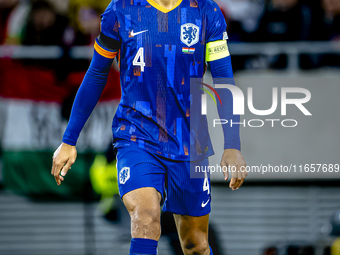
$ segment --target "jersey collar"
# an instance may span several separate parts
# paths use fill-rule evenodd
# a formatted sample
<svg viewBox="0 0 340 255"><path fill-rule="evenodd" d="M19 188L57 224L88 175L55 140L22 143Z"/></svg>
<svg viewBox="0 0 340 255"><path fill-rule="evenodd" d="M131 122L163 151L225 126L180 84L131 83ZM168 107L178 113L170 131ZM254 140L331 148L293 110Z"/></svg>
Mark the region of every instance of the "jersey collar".
<svg viewBox="0 0 340 255"><path fill-rule="evenodd" d="M176 8L181 4L182 0L178 0L174 7L172 9L168 9L158 4L152 0L147 0L148 3L155 8L160 11L164 13L167 13L175 9Z"/></svg>

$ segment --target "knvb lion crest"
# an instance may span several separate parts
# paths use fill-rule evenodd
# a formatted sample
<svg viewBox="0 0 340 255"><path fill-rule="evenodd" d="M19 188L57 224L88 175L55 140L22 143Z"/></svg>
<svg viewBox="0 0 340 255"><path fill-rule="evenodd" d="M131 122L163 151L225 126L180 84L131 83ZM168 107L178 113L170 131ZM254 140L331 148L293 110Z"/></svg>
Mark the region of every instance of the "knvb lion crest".
<svg viewBox="0 0 340 255"><path fill-rule="evenodd" d="M121 184L125 184L126 182L130 177L130 169L129 167L126 167L122 168L119 174L119 183Z"/></svg>
<svg viewBox="0 0 340 255"><path fill-rule="evenodd" d="M181 26L181 41L189 47L197 43L199 39L199 28L198 26L191 23L187 23Z"/></svg>

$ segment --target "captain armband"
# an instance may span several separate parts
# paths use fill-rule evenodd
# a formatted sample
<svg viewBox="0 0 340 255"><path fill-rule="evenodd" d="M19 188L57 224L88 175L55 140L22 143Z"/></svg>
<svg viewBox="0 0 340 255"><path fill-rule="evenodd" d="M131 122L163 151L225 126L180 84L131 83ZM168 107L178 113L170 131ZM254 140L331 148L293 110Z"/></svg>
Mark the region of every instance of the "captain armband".
<svg viewBox="0 0 340 255"><path fill-rule="evenodd" d="M208 62L216 60L230 56L229 50L227 45L227 41L225 40L217 40L219 41L215 41L207 43L206 48L206 61Z"/></svg>

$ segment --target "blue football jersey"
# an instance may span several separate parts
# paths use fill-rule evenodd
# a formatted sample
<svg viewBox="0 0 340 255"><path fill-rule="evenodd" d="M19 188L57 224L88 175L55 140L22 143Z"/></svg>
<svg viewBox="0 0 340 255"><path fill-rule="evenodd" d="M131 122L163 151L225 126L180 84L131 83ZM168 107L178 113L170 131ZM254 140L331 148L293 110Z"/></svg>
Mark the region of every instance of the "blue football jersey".
<svg viewBox="0 0 340 255"><path fill-rule="evenodd" d="M226 24L222 13L217 4L210 0L179 0L172 10L166 9L151 0L113 0L102 15L101 34L96 41L95 47L98 53L104 56L119 51L120 73L122 96L112 126L115 147L126 146L136 146L165 157L176 160L199 160L214 154L209 137L206 115L201 115L201 107L193 107L193 92L201 94L203 90L190 88L190 79L195 78L203 78L207 51L206 46L209 42L216 42L226 39ZM212 60L227 56L228 51L221 49L210 50Z"/></svg>

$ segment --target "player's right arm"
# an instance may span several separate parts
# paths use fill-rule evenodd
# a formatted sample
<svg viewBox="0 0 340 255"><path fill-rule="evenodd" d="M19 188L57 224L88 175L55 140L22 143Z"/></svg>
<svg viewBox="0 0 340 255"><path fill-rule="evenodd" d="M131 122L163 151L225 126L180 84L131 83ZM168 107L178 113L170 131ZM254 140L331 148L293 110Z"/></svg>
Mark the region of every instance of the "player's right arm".
<svg viewBox="0 0 340 255"><path fill-rule="evenodd" d="M68 171L76 160L77 154L75 145L82 129L97 103L107 82L108 77L112 63L120 48L120 39L118 33L114 28L117 23L116 14L112 7L112 3L111 2L102 16L101 25L101 32L94 45L94 54L90 66L78 91L72 108L70 119L63 137L62 143L54 153L53 158L53 164L51 173L55 178L58 185L60 185Z"/></svg>

